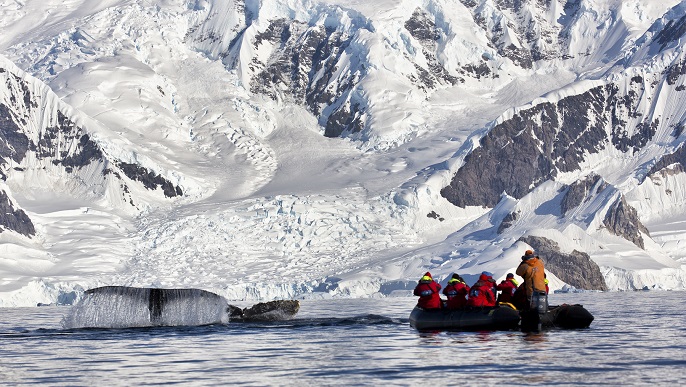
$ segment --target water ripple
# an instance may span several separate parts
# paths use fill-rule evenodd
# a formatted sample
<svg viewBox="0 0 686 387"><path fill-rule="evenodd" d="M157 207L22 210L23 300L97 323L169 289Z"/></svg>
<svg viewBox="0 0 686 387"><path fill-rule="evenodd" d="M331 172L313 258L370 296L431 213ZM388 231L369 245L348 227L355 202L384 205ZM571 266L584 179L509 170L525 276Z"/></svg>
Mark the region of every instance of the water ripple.
<svg viewBox="0 0 686 387"><path fill-rule="evenodd" d="M169 385L237 385L256 386L287 385L419 385L427 382L466 385L524 384L529 385L659 385L680 384L686 344L681 311L682 292L649 293L641 292L553 296L556 302L582 301L597 318L588 330L554 330L535 334L516 332L419 332L410 327L408 317L415 299L382 299L305 301L296 320L278 322L218 324L194 327L159 327L116 329L62 329L59 324L63 308L5 309L0 324L0 377L5 385L92 386ZM660 311L652 309L655 304L660 304Z"/></svg>

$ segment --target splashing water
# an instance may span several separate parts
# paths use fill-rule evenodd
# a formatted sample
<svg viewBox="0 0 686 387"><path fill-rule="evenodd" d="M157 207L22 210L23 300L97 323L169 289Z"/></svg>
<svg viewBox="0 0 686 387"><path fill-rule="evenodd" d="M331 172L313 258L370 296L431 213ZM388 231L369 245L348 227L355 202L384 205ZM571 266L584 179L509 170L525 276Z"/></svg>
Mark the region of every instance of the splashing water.
<svg viewBox="0 0 686 387"><path fill-rule="evenodd" d="M191 326L228 323L229 319L227 312L228 301L217 294L198 289L164 289L136 288L120 286L110 286L88 290L62 322L63 327L70 329L75 328L117 328L163 326Z"/></svg>

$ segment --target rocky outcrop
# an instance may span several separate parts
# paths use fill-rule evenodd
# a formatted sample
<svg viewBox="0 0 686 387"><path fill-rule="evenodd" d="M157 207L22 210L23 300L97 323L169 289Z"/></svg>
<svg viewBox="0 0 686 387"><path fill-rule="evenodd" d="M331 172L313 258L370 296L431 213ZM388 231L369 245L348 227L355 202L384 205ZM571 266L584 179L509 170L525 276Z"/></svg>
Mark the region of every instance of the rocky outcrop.
<svg viewBox="0 0 686 387"><path fill-rule="evenodd" d="M508 213L501 222L497 230L498 234L502 234L505 230L513 225L519 217L520 213L516 211L514 212Z"/></svg>
<svg viewBox="0 0 686 387"><path fill-rule="evenodd" d="M338 136L344 132L357 133L365 126L362 119L364 111L362 105L352 100L352 95L361 77L366 74L363 66L353 68L345 72L339 72L337 66L342 60L352 40L352 34L334 29L330 29L322 25L311 26L305 23L286 19L271 20L269 27L263 33L256 35L254 42L255 50L266 41L277 47L263 64L256 57L250 65L256 76L252 79L250 87L252 92L266 95L275 100L289 97L293 102L305 105L316 116L320 117L320 124L326 128L325 135L329 137Z"/></svg>
<svg viewBox="0 0 686 387"><path fill-rule="evenodd" d="M164 178L160 175L153 172L139 165L135 164L119 162L117 165L126 176L133 180L140 181L147 189L154 190L158 188L162 189L166 197L182 196L183 192L179 186L175 186L169 181Z"/></svg>
<svg viewBox="0 0 686 387"><path fill-rule="evenodd" d="M561 201L561 212L563 216L567 214L567 212L579 206L591 194L591 190L603 179L599 175L592 173L584 179L576 182L568 186L565 194ZM600 192L609 185L603 181L597 188L596 192Z"/></svg>
<svg viewBox="0 0 686 387"><path fill-rule="evenodd" d="M508 58L516 65L526 69L533 68L533 62L561 57L565 41L562 28L564 24L559 21L573 20L579 8L573 6L571 1L564 6L565 16L559 20L546 18L546 13L550 6L551 0L497 0L493 2L482 0L460 0L465 7L471 12L475 22L489 38L491 46L496 48L499 55Z"/></svg>
<svg viewBox="0 0 686 387"><path fill-rule="evenodd" d="M427 91L434 88L439 84L444 84L455 85L460 81L464 82L464 79L460 79L450 74L439 61L436 54L438 50L437 43L443 35L442 31L438 28L430 16L418 7L414 12L410 19L405 22L405 28L413 37L419 41L423 48L422 54L426 60L428 68L424 69L418 65L414 65L420 77L419 79L410 79L421 89Z"/></svg>
<svg viewBox="0 0 686 387"><path fill-rule="evenodd" d="M673 85L677 83L677 81L682 75L686 74L686 59L672 65L667 68L664 72L666 76L666 80L669 85Z"/></svg>
<svg viewBox="0 0 686 387"><path fill-rule="evenodd" d="M29 149L34 152L39 159L51 159L53 164L64 166L67 172L72 172L74 168L80 168L88 165L93 162L103 160L103 153L97 144L91 140L89 135L81 128L76 125L66 116L61 111L57 111L57 124L53 126L44 129L38 144L30 144Z"/></svg>
<svg viewBox="0 0 686 387"><path fill-rule="evenodd" d="M53 164L64 166L67 172L71 172L75 168L83 167L94 161L103 160L103 155L100 149L81 128L77 126L65 115L61 111L57 111L57 124L42 130L37 143L29 139L20 126L14 119L16 115L8 106L0 103L0 164L5 164L8 158L17 163L21 163L29 151L33 152L38 159L50 159Z"/></svg>
<svg viewBox="0 0 686 387"><path fill-rule="evenodd" d="M534 236L528 236L518 239L531 246L539 257L543 260L545 266L545 270L552 273L566 283L580 289L606 291L608 288L597 264L591 260L589 254L575 250L568 254L560 251L559 246L556 242L547 238Z"/></svg>
<svg viewBox="0 0 686 387"><path fill-rule="evenodd" d="M14 122L12 113L7 105L0 103L0 166L6 164L8 158L16 162L20 162L24 157L29 147L29 138L22 132L20 127ZM4 173L3 175L3 181L5 178Z"/></svg>
<svg viewBox="0 0 686 387"><path fill-rule="evenodd" d="M670 154L664 156L652 166L647 175L649 176L671 166L675 166L675 171L686 171L686 146L682 146L674 152Z"/></svg>
<svg viewBox="0 0 686 387"><path fill-rule="evenodd" d="M13 231L26 236L32 236L36 233L35 228L31 220L23 210L15 208L5 191L0 191L0 234L4 229Z"/></svg>
<svg viewBox="0 0 686 387"><path fill-rule="evenodd" d="M658 120L645 121L632 131L627 131L629 119L640 118L636 110L642 84L635 84L625 93L621 93L617 84L595 87L583 93L564 98L555 103L545 102L519 112L512 117L498 124L480 140L480 146L467 155L463 165L456 173L448 186L441 189L441 195L459 207L473 206L494 207L503 192L519 199L547 180L554 180L560 172L568 172L578 170L588 154L597 153L608 146L608 131L611 143L617 150L638 152L655 136Z"/></svg>
<svg viewBox="0 0 686 387"><path fill-rule="evenodd" d="M642 249L645 247L642 234L649 235L648 229L643 225L638 217L637 211L627 203L623 195L612 204L612 205L606 214L603 223L608 230L614 234L630 241Z"/></svg>
<svg viewBox="0 0 686 387"><path fill-rule="evenodd" d="M518 199L525 195L534 187L557 176L558 171L568 171L578 168L586 152L594 153L605 147L605 120L591 120L589 116L594 115L602 117L605 107L605 90L600 86L579 95L565 98L556 104L544 103L522 111L510 119L498 124L480 140L480 146L467 156L463 166L457 171L450 184L441 191L442 196L459 207L474 206L492 207L499 201L502 191Z"/></svg>
<svg viewBox="0 0 686 387"><path fill-rule="evenodd" d="M445 218L439 215L439 214L432 210L431 212L427 214L428 219L429 218L436 219L442 222L443 220L444 222Z"/></svg>
<svg viewBox="0 0 686 387"><path fill-rule="evenodd" d="M0 81L4 81L4 93L0 95L0 175L5 181L9 172L20 173L26 170L25 159L39 164L61 166L68 174L77 174L82 168L98 163L102 171L103 179L112 172L117 179L121 180L122 174L136 181L140 181L148 189L154 190L160 187L166 197L182 196L182 190L163 177L138 164L132 164L106 158L101 148L84 128L78 125L65 113L66 109L51 92L44 93L35 91L48 86L29 83L40 81L22 78L5 68L0 67ZM11 229L26 235L35 233L29 217L21 210L9 210L1 223ZM121 181L120 186L131 204L135 206L125 182ZM116 165L123 174L112 170L112 164ZM9 169L10 161L13 165L13 171ZM105 167L110 163L110 168Z"/></svg>
<svg viewBox="0 0 686 387"><path fill-rule="evenodd" d="M653 41L660 45L662 50L668 43L678 41L686 32L686 16L683 16L677 20L669 20L665 26L654 36Z"/></svg>

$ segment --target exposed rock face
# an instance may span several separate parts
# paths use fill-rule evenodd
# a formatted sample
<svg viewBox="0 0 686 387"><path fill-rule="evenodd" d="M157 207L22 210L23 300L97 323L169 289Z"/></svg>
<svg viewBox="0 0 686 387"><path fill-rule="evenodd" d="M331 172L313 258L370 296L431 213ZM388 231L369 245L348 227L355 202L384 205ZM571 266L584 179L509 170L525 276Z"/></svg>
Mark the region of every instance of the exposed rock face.
<svg viewBox="0 0 686 387"><path fill-rule="evenodd" d="M441 195L459 207L474 206L494 207L503 191L517 199L521 198L543 182L555 179L559 172L567 172L579 169L587 154L597 153L609 145L607 140L609 131L612 145L621 150L638 152L654 137L657 121L645 121L631 132L627 131L628 117L634 117L640 93L632 88L624 94L620 93L618 86L611 84L593 88L581 94L567 97L555 103L546 102L521 111L511 118L497 125L480 140L480 146L467 156L463 165L456 173L449 186L442 188ZM637 84L632 87L640 90L644 86Z"/></svg>
<svg viewBox="0 0 686 387"><path fill-rule="evenodd" d="M512 212L505 216L498 228L498 234L502 234L505 230L513 225L519 217L519 212L514 211L516 212Z"/></svg>
<svg viewBox="0 0 686 387"><path fill-rule="evenodd" d="M136 164L124 163L117 163L118 166L124 174L130 178L130 179L140 181L148 189L154 190L160 187L163 191L165 196L168 197L182 196L182 191L179 186L175 186L170 182L159 175L155 174L147 169Z"/></svg>
<svg viewBox="0 0 686 387"><path fill-rule="evenodd" d="M6 89L10 95L3 96L5 103L0 100L0 164L5 164L7 157L20 165L30 151L39 160L47 160L56 165L63 165L68 173L75 169L103 159L103 155L98 145L93 142L88 134L60 110L56 110L56 124L45 128L31 129L29 122L41 113L37 110L43 97L32 93L28 82L0 67L0 74L3 74L6 81Z"/></svg>
<svg viewBox="0 0 686 387"><path fill-rule="evenodd" d="M566 254L561 252L558 244L554 241L543 237L527 236L519 239L519 240L528 244L532 247L538 256L544 261L545 269L554 274L563 281L579 289L607 291L608 288L597 264L591 260L588 254L575 250L570 254Z"/></svg>
<svg viewBox="0 0 686 387"><path fill-rule="evenodd" d="M588 197L593 187L595 187L602 178L599 175L592 173L584 179L571 184L567 189L567 191L561 202L561 209L563 217L569 211L577 207ZM602 182L597 188L598 193L608 186L607 183Z"/></svg>
<svg viewBox="0 0 686 387"><path fill-rule="evenodd" d="M686 74L686 60L682 60L681 62L674 64L670 66L665 70L666 80L669 85L673 85L677 83L678 78L682 75Z"/></svg>
<svg viewBox="0 0 686 387"><path fill-rule="evenodd" d="M5 191L0 191L0 227L0 233L5 229L14 231L25 236L31 236L35 235L35 229L31 220L23 210L15 208L9 198Z"/></svg>
<svg viewBox="0 0 686 387"><path fill-rule="evenodd" d="M51 158L54 165L63 165L67 172L72 172L74 168L79 168L90 164L91 162L103 160L103 155L100 149L81 128L76 126L73 122L60 111L57 111L58 121L57 125L45 129L41 138L38 144L30 143L30 150L35 152L39 159L46 159Z"/></svg>
<svg viewBox="0 0 686 387"><path fill-rule="evenodd" d="M325 135L329 137L339 136L344 132L359 132L364 126L362 105L354 100L354 92L359 79L367 73L363 66L357 66L350 71L338 72L338 67L351 43L352 36L345 32L333 29L329 29L322 25L312 26L296 21L284 19L273 20L265 32L256 36L254 44L256 49L264 43L270 43L279 49L275 49L265 64L254 58L251 68L258 73L251 83L251 92L264 94L275 100L289 96L294 102L306 105L313 114L320 117L320 124L326 128Z"/></svg>
<svg viewBox="0 0 686 387"><path fill-rule="evenodd" d="M460 0L471 12L476 23L484 30L490 41L492 46L498 50L498 54L509 59L518 66L528 69L532 68L535 61L557 58L562 56L562 51L566 42L563 28L566 22L573 19L580 7L572 1L567 1L564 7L565 15L559 21L553 19L549 20L546 16L546 10L550 8L551 2L557 0L497 0L493 2L482 0Z"/></svg>
<svg viewBox="0 0 686 387"><path fill-rule="evenodd" d="M682 37L686 32L686 16L682 16L679 20L669 20L662 30L654 36L653 41L661 45L662 50L668 43L676 41Z"/></svg>
<svg viewBox="0 0 686 387"><path fill-rule="evenodd" d="M420 76L419 80L412 79L419 88L426 91L435 88L437 84L447 84L454 85L463 80L449 74L443 65L438 60L436 54L438 50L437 46L437 42L442 38L443 34L436 26L432 18L418 7L414 12L410 19L406 21L405 26L409 33L422 44L423 48L422 53L426 60L428 65L428 69L424 69L417 65L415 66Z"/></svg>
<svg viewBox="0 0 686 387"><path fill-rule="evenodd" d="M23 132L22 134L20 127L13 121L10 109L4 104L0 103L0 163L4 164L8 158L18 162L22 160L28 149L29 145L29 139Z"/></svg>
<svg viewBox="0 0 686 387"><path fill-rule="evenodd" d="M173 184L161 176L140 165L123 163L117 160L107 160L100 147L83 128L77 125L61 108L50 105L58 103L56 97L52 98L35 92L36 85L16 75L8 69L0 67L0 81L4 81L4 94L0 95L0 177L6 181L9 171L10 160L14 165L12 169L19 173L25 170L24 161L29 159L40 164L41 162L63 167L67 173L77 174L80 169L99 162L103 178L111 173L120 180L122 175L104 166L110 162L119 167L122 173L134 180L141 181L145 187L152 190L161 188L167 198L182 195L181 188ZM6 213L2 220L2 225L25 235L34 235L35 231L30 219L22 210L15 210L4 195ZM46 127L40 122L48 114L38 109L46 109L52 114L51 125ZM120 185L124 193L130 195L128 188L122 180ZM130 203L135 206L133 200L129 198ZM38 89L47 86L39 85Z"/></svg>
<svg viewBox="0 0 686 387"><path fill-rule="evenodd" d="M523 111L512 118L494 127L480 142L480 146L465 158L465 164L459 169L449 185L441 191L442 196L459 207L478 206L494 207L503 191L516 198L520 198L527 194L532 188L547 180L556 178L558 168L564 171L574 169L582 159L584 149L594 153L602 148L605 135L602 122L591 122L587 117L592 114L602 116L605 104L597 102L604 100L602 88L595 88L581 95L563 99L557 106L551 103L545 103Z"/></svg>
<svg viewBox="0 0 686 387"><path fill-rule="evenodd" d="M361 132L368 122L368 101L359 85L369 72L366 55L367 47L356 46L359 35L373 33L374 29L370 21L361 15L340 10L330 10L328 16L333 20L344 18L355 20L349 27L329 27L319 24L311 24L285 18L271 20L268 28L254 37L253 51L267 50L271 52L267 58L254 57L248 66L254 75L250 82L250 88L253 93L266 95L274 100L285 100L306 106L319 120L319 124L325 128L325 136L334 137ZM404 24L405 30L420 43L424 64L414 63L415 73L406 75L414 86L427 93L443 85L448 86L463 82L462 78L451 74L439 59L439 43L446 35L434 22L434 17L418 7ZM490 67L482 65L453 70L464 73L474 73L478 78L490 74ZM229 61L230 66L237 66L239 60ZM408 54L407 60L414 61Z"/></svg>
<svg viewBox="0 0 686 387"><path fill-rule="evenodd" d="M5 164L7 158L20 164L29 151L34 152L38 159L51 159L52 163L58 165L63 165L69 173L75 168L86 166L94 161L102 160L103 156L99 148L82 129L78 127L60 111L57 111L57 125L42 130L38 144L28 138L19 124L14 121L15 113L7 106L0 102L0 164ZM26 124L24 120L21 120L22 124Z"/></svg>
<svg viewBox="0 0 686 387"><path fill-rule="evenodd" d="M649 176L672 165L676 165L676 169L679 171L686 171L686 146L682 146L673 153L663 156L650 170L647 175Z"/></svg>
<svg viewBox="0 0 686 387"><path fill-rule="evenodd" d="M643 225L638 217L637 212L634 208L627 204L625 199L622 195L611 207L606 214L603 223L609 231L630 241L642 249L644 248L644 241L640 233L649 235L648 229Z"/></svg>

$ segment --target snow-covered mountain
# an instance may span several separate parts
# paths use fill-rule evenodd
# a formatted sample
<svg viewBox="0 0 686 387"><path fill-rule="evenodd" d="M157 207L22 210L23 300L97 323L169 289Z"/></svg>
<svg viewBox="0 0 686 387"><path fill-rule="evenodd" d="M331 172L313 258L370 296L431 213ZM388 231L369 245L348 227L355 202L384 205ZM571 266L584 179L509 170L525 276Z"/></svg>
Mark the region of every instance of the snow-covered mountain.
<svg viewBox="0 0 686 387"><path fill-rule="evenodd" d="M686 155L684 148L686 113L686 57L681 40L686 31L686 2L639 0L430 0L423 1L259 0L81 0L69 2L28 0L3 3L0 20L0 207L0 306L72 301L86 288L101 285L123 285L204 288L233 299L388 295L411 288L427 269L442 280L457 271L470 280L485 269L501 277L516 268L523 250L533 247L546 262L553 290L566 284L587 289L686 288L686 255L680 245L686 234Z"/></svg>

